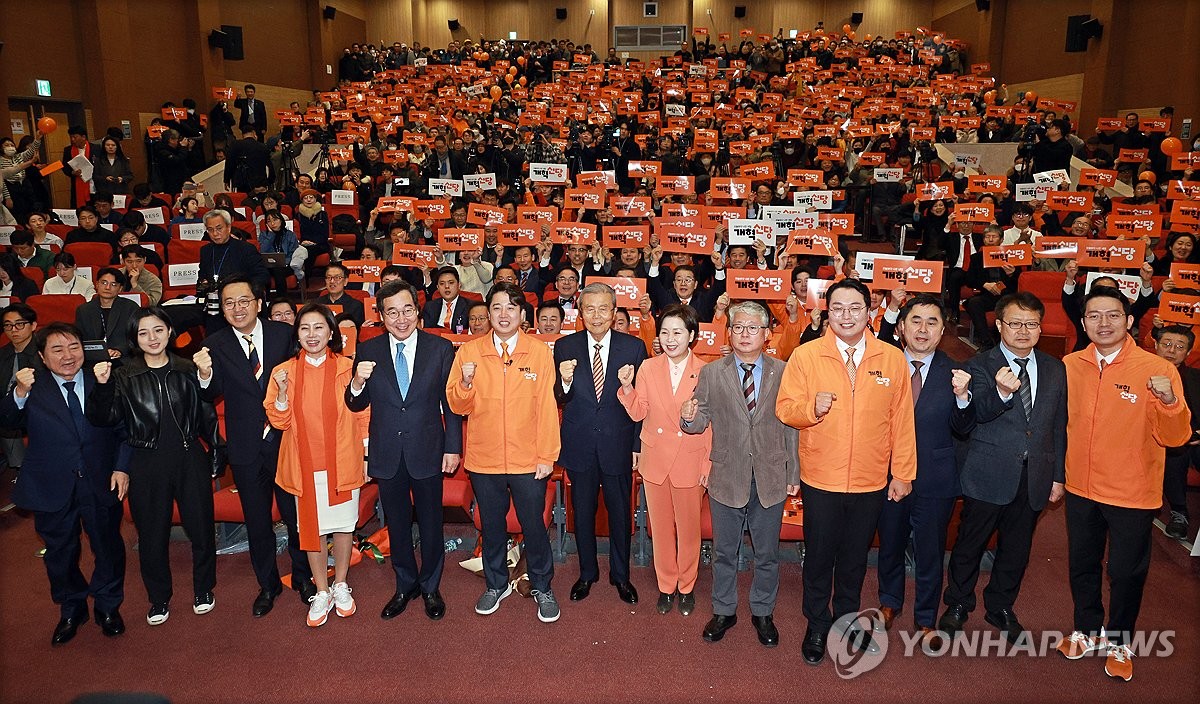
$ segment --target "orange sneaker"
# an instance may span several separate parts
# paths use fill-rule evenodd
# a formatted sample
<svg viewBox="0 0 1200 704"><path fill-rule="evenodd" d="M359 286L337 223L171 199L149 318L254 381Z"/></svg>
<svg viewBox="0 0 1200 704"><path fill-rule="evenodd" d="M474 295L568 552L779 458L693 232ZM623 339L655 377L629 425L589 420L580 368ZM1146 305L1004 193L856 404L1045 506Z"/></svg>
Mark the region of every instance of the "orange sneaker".
<svg viewBox="0 0 1200 704"><path fill-rule="evenodd" d="M332 585L332 598L335 605L335 613L340 617L348 617L354 614L356 610L356 605L351 595L352 590L346 582L340 582Z"/></svg>
<svg viewBox="0 0 1200 704"><path fill-rule="evenodd" d="M1057 650L1068 659L1073 660L1081 659L1088 654L1105 648L1105 643L1101 638L1087 635L1079 631L1074 631L1058 645Z"/></svg>
<svg viewBox="0 0 1200 704"><path fill-rule="evenodd" d="M307 615L307 625L310 627L319 627L325 624L328 618L329 613L333 607L333 597L329 591L318 591L310 600L310 608Z"/></svg>
<svg viewBox="0 0 1200 704"><path fill-rule="evenodd" d="M1122 679L1129 682L1133 676L1133 668L1132 664L1133 654L1131 649L1126 645L1108 644L1105 667L1105 671L1110 677Z"/></svg>

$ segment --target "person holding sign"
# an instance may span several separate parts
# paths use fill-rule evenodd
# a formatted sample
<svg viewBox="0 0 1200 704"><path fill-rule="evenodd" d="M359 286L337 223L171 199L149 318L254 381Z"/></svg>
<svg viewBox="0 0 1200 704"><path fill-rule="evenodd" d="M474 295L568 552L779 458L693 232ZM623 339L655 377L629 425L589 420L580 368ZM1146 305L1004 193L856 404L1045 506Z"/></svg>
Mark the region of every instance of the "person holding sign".
<svg viewBox="0 0 1200 704"><path fill-rule="evenodd" d="M963 303L972 323L973 341L982 351L995 347L996 338L987 320L987 314L993 311L1000 298L1016 292L1020 271L1015 267L1006 263L999 266L990 266L985 262L982 250L972 254L972 261L966 275L966 285L976 293ZM1001 243L1001 233L998 226L990 225L984 228L982 247L998 247Z"/></svg>
<svg viewBox="0 0 1200 704"><path fill-rule="evenodd" d="M1164 476L1164 493L1170 509L1170 519L1165 529L1167 536L1180 540L1186 540L1188 536L1189 516L1186 499L1188 471L1193 464L1200 466L1200 434L1200 414L1192 413L1191 422L1193 433L1186 445L1167 448ZM1186 360L1194 346L1195 334L1192 329L1183 325L1173 324L1153 330L1157 354L1173 364L1179 372L1184 391L1184 399L1190 409L1200 409L1200 371L1186 364Z"/></svg>
<svg viewBox="0 0 1200 704"><path fill-rule="evenodd" d="M1095 287L1084 301L1084 326L1092 345L1064 358L1068 393L1065 477L1070 583L1074 609L1074 631L1057 649L1072 661L1098 650L1106 650L1105 673L1128 682L1133 676L1131 639L1135 631L1150 561L1152 521L1161 505L1165 455L1164 448L1183 445L1192 438L1191 416L1177 369L1171 362L1138 347L1128 333L1133 324L1129 301L1113 288ZM1102 592L1102 572L1108 570L1110 598L1106 624Z"/></svg>
<svg viewBox="0 0 1200 704"><path fill-rule="evenodd" d="M637 369L631 363L620 368L616 372L621 384L617 397L633 421L642 423L641 438L642 450L638 468L644 482L653 543L653 554L659 594L656 607L659 614L668 614L676 602L683 616L691 615L695 607L694 589L699 569L702 503L710 472L711 428L697 434L685 434L680 427L680 407L692 403L700 371L705 363L691 352L699 330L699 319L691 307L683 304L672 304L663 309L657 324L658 338L663 354L649 359Z"/></svg>
<svg viewBox="0 0 1200 704"><path fill-rule="evenodd" d="M825 295L830 333L793 351L784 371L775 410L781 421L800 430L799 455L806 542L803 607L808 626L801 650L806 663L817 666L824 657L828 634L836 619L859 611L868 553L885 500L899 501L908 495L918 470L909 365L900 350L866 332L871 295L866 286L855 279L843 279L830 286ZM852 649L859 651L879 651L870 634L852 624L843 633Z"/></svg>

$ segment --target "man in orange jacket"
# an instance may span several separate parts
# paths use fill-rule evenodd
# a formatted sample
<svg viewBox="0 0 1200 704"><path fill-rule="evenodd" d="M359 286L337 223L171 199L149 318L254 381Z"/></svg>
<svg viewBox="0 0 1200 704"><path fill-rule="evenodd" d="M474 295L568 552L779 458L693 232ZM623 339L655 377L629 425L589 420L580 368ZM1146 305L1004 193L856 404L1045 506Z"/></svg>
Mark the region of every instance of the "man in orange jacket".
<svg viewBox="0 0 1200 704"><path fill-rule="evenodd" d="M1132 651L1128 642L1135 628L1150 560L1152 522L1161 503L1166 447L1183 445L1191 436L1190 417L1178 371L1170 362L1138 347L1127 331L1134 325L1129 302L1116 288L1094 287L1084 301L1083 323L1091 345L1065 358L1068 388L1068 433L1066 463L1066 509L1070 584L1074 605L1074 632L1059 645L1059 652L1069 659L1078 659L1096 650L1106 650L1106 674L1127 681L1132 678ZM1101 583L1107 537L1110 598L1106 627Z"/></svg>
<svg viewBox="0 0 1200 704"><path fill-rule="evenodd" d="M524 538L530 580L541 622L554 622L561 613L551 589L553 562L548 533L543 518L549 476L560 452L558 413L553 387L556 382L556 366L549 346L519 331L523 313L524 294L516 283L497 283L486 296L492 333L467 342L459 349L447 382L447 400L452 412L469 417L466 430L464 467L468 470L477 501L481 527L486 590L474 608L480 615L492 614L512 591L506 564L508 530L506 519L511 497Z"/></svg>
<svg viewBox="0 0 1200 704"><path fill-rule="evenodd" d="M901 351L866 332L872 295L865 285L856 279L844 279L830 286L826 293L830 334L794 350L783 374L776 407L777 416L783 423L800 429L799 459L806 545L803 606L808 625L801 652L807 664L818 665L824 657L827 635L835 620L859 610L868 554L885 498L897 502L909 493L916 471L914 408L907 361ZM868 634L852 624L843 633L853 648L871 652L879 650Z"/></svg>

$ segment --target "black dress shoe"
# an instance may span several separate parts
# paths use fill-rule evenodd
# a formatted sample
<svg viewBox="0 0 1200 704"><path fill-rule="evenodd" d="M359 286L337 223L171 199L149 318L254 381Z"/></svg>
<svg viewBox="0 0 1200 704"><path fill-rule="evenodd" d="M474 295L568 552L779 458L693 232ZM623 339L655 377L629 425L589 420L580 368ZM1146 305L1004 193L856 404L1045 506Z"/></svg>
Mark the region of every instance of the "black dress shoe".
<svg viewBox="0 0 1200 704"><path fill-rule="evenodd" d="M570 591L570 601L580 601L587 598L590 593L590 586L595 583L595 580L585 580L580 577L573 585Z"/></svg>
<svg viewBox="0 0 1200 704"><path fill-rule="evenodd" d="M966 607L960 604L956 604L948 607L939 620L937 628L941 631L952 637L962 629L969 616L969 612Z"/></svg>
<svg viewBox="0 0 1200 704"><path fill-rule="evenodd" d="M695 610L695 598L694 593L689 593L685 594L680 594L678 601L678 606L680 613L684 616L688 616Z"/></svg>
<svg viewBox="0 0 1200 704"><path fill-rule="evenodd" d="M84 616L80 616L68 618L62 618L56 626L52 638L52 645L61 645L65 644L74 638L79 626L86 621L86 611Z"/></svg>
<svg viewBox="0 0 1200 704"><path fill-rule="evenodd" d="M420 594L419 587L415 587L407 592L397 592L385 606L381 613L381 618L388 621L404 612L409 602Z"/></svg>
<svg viewBox="0 0 1200 704"><path fill-rule="evenodd" d="M110 637L119 636L125 632L125 624L117 608L108 613L103 612L97 609L95 612L95 621L101 628L104 635Z"/></svg>
<svg viewBox="0 0 1200 704"><path fill-rule="evenodd" d="M851 652L878 652L878 647L871 637L870 632L861 628L856 626L852 626L845 631L844 636L848 643Z"/></svg>
<svg viewBox="0 0 1200 704"><path fill-rule="evenodd" d="M428 618L432 620L439 620L445 615L445 602L437 589L429 593L422 593L424 604L425 612Z"/></svg>
<svg viewBox="0 0 1200 704"><path fill-rule="evenodd" d="M611 581L618 593L619 598L624 602L631 605L638 603L638 593L632 584L628 581L622 582Z"/></svg>
<svg viewBox="0 0 1200 704"><path fill-rule="evenodd" d="M826 634L815 630L809 627L806 632L802 645L801 651L804 660L807 664L815 666L820 664L825 655L826 649Z"/></svg>
<svg viewBox="0 0 1200 704"><path fill-rule="evenodd" d="M1026 630L1019 622L1014 612L1010 609L1001 609L994 612L987 612L985 615L985 621L1005 633L1007 639L1011 644L1016 644Z"/></svg>
<svg viewBox="0 0 1200 704"><path fill-rule="evenodd" d="M719 642L724 636L726 631L733 627L737 622L737 617L735 613L734 615L714 615L706 625L703 631L702 636L705 641L712 642Z"/></svg>
<svg viewBox="0 0 1200 704"><path fill-rule="evenodd" d="M282 592L282 587L279 587L274 590L261 589L252 606L252 613L253 617L258 618L265 616L273 609L274 601Z"/></svg>
<svg viewBox="0 0 1200 704"><path fill-rule="evenodd" d="M293 589L298 592L300 598L303 604L307 607L317 593L317 588L310 579L303 579L298 582L293 582Z"/></svg>
<svg viewBox="0 0 1200 704"><path fill-rule="evenodd" d="M673 593L669 594L660 592L656 607L657 613L664 615L670 612L673 605L674 595Z"/></svg>
<svg viewBox="0 0 1200 704"><path fill-rule="evenodd" d="M761 644L767 647L776 647L779 643L779 635L777 627L774 624L772 615L762 616L752 616L752 623L756 630L758 638Z"/></svg>

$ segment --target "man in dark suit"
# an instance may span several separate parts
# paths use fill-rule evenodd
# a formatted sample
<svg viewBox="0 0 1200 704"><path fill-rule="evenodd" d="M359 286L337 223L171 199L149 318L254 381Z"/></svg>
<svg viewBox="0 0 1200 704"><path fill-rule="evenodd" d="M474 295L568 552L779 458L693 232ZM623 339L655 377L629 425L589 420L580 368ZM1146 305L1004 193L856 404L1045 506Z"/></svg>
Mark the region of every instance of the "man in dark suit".
<svg viewBox="0 0 1200 704"><path fill-rule="evenodd" d="M15 372L28 367L40 371L43 367L34 338L37 327L37 315L34 309L23 303L15 302L0 311L0 320L3 324L3 331L9 342L0 348L0 386L5 394L11 394L15 384ZM0 423L0 444L3 448L5 460L8 466L19 473L26 450L24 427L11 426L6 423Z"/></svg>
<svg viewBox="0 0 1200 704"><path fill-rule="evenodd" d="M127 329L129 322L140 307L137 303L119 296L129 281L119 269L105 267L95 274L96 294L93 298L77 307L75 314L75 323L86 341L102 340L110 356L117 364L131 352Z"/></svg>
<svg viewBox="0 0 1200 704"><path fill-rule="evenodd" d="M446 606L439 589L444 563L442 511L443 475L456 472L462 454L462 417L451 412L446 399L447 382L454 359L454 348L448 341L417 329L417 291L408 283L398 279L383 285L377 297L379 314L389 334L359 344L355 361L355 375L345 394L346 405L354 412L372 408L367 473L378 482L380 499L388 525L397 590L380 615L385 620L397 617L418 594L422 595L426 614L432 621L443 618ZM418 572L411 531L414 513L420 530L421 564Z"/></svg>
<svg viewBox="0 0 1200 704"><path fill-rule="evenodd" d="M1186 361L1195 343L1195 334L1191 328L1181 325L1171 325L1155 329L1153 333L1156 344L1156 353L1176 366L1180 376L1186 404L1191 410L1192 437L1187 444L1181 447L1167 448L1164 475L1164 495L1169 506L1170 518L1165 530L1169 537L1180 540L1187 540L1189 530L1189 514L1186 500L1188 471L1192 465L1200 466L1200 370L1187 365ZM0 358L0 374L4 366L3 358ZM6 313L5 322L9 319Z"/></svg>
<svg viewBox="0 0 1200 704"><path fill-rule="evenodd" d="M1035 349L1045 308L1039 299L1026 291L1001 298L996 308L1000 345L973 358L966 369L971 376L971 398L976 420L960 475L964 503L957 538L950 557L948 579L943 599L947 606L937 629L951 635L961 630L976 602L974 591L982 556L993 533L999 534L990 582L984 590L985 620L1006 634L1014 643L1024 631L1013 609L1028 562L1037 517L1048 501L1056 502L1064 495L1066 436L1066 373L1062 361Z"/></svg>
<svg viewBox="0 0 1200 704"><path fill-rule="evenodd" d="M218 398L224 398L228 456L244 517L251 562L261 590L252 605L253 617L261 617L270 612L282 586L276 558L276 543L272 513L273 497L288 532L288 544L292 567L292 588L298 591L304 604L316 593L306 553L299 549L295 499L275 483L281 433L268 425L263 404L271 371L293 353L293 334L288 325L259 318L263 291L262 287L243 276L233 276L222 280L219 294L224 318L229 325L205 338L205 346L193 356L204 398L215 403Z"/></svg>
<svg viewBox="0 0 1200 704"><path fill-rule="evenodd" d="M200 249L198 280L211 282L217 284L236 274L244 275L253 283L265 288L271 278L257 248L252 244L232 236L232 216L223 209L215 209L207 212L203 218L206 231L210 241Z"/></svg>
<svg viewBox="0 0 1200 704"><path fill-rule="evenodd" d="M514 247L513 254L512 267L517 277L517 285L525 292L535 294L539 300L547 282L543 280L541 271L537 265L538 259L533 247L529 246Z"/></svg>
<svg viewBox="0 0 1200 704"><path fill-rule="evenodd" d="M918 470L912 493L897 502L886 502L880 514L878 567L880 608L886 629L901 611L905 600L905 557L910 535L913 539L916 591L913 612L916 629L928 633L934 630L942 587L944 555L947 527L960 490L954 438L969 433L973 424L973 409L969 402L970 375L938 348L944 331L945 315L940 298L929 294L920 294L906 301L900 310L898 327L911 373L909 381L913 390Z"/></svg>
<svg viewBox="0 0 1200 704"><path fill-rule="evenodd" d="M432 152L427 157L423 174L426 179L461 179L467 167L467 162L461 155L449 150L448 146L444 137L440 136L435 138Z"/></svg>
<svg viewBox="0 0 1200 704"><path fill-rule="evenodd" d="M469 311L471 302L460 295L460 282L458 270L453 266L444 266L435 272L434 279L439 298L432 298L425 303L422 312L422 323L424 328L441 328L449 332L458 334L465 333L469 328Z"/></svg>
<svg viewBox="0 0 1200 704"><path fill-rule="evenodd" d="M786 496L799 493L798 431L780 422L774 412L785 363L762 353L770 333L770 313L758 302L746 301L728 309L732 353L702 369L694 397L682 406L681 416L683 432L698 434L711 424L713 466L707 482L712 519L713 541L713 616L701 634L705 641L718 642L736 622L738 559L745 529L749 529L754 553L754 573L749 596L752 621L761 645L776 647L780 638L773 620L779 581L778 546Z"/></svg>
<svg viewBox="0 0 1200 704"><path fill-rule="evenodd" d="M267 110L265 105L262 101L255 98L256 88L251 84L246 84L244 88L244 97L236 98L233 105L241 111L239 122L239 128L244 134L248 131L255 132L253 137L262 142L267 128Z"/></svg>
<svg viewBox="0 0 1200 704"><path fill-rule="evenodd" d="M944 299L950 322L956 324L959 318L960 299L960 290L973 266L973 255L978 251L973 234L973 223L966 220L959 220L946 226L950 229L943 232L940 248L944 255L945 268L944 283Z"/></svg>
<svg viewBox="0 0 1200 704"><path fill-rule="evenodd" d="M964 306L971 320L975 342L983 349L989 349L995 345L995 335L987 324L986 313L993 311L1001 296L1017 292L1020 273L1014 266L1007 264L1001 267L985 267L981 249L972 254L970 267L965 276L963 283L976 293L965 301ZM984 229L982 245L988 247L1001 245L1002 240L1002 232L998 226L989 225Z"/></svg>
<svg viewBox="0 0 1200 704"><path fill-rule="evenodd" d="M668 305L679 303L691 306L696 312L701 322L711 322L714 314L716 300L725 290L725 273L722 265L717 268L713 287L701 290L697 286L697 271L692 265L681 265L674 268L671 274L672 285L668 288L652 270L648 283L651 297L655 302L656 309L660 310Z"/></svg>
<svg viewBox="0 0 1200 704"><path fill-rule="evenodd" d="M572 503L575 515L575 533L581 572L569 595L573 602L588 597L591 585L599 579L595 526L599 497L602 489L609 522L609 579L625 603L637 603L638 595L630 580L631 499L634 455L640 448L638 428L618 401L617 392L621 385L616 372L629 364L637 369L645 358L645 345L636 338L612 330L617 304L615 290L601 283L586 286L580 296L580 314L586 329L559 339L553 348L558 378L554 388L556 399L562 408L561 447L558 463L565 468L572 487ZM576 384L576 369L582 371Z"/></svg>
<svg viewBox="0 0 1200 704"><path fill-rule="evenodd" d="M118 609L123 600L125 546L120 531L123 501L129 482L127 470L132 456L119 428L96 428L85 419L83 406L96 382L90 371L85 371L82 340L75 326L53 322L37 334L37 345L45 370L24 367L16 372L14 388L0 400L0 422L7 426L32 428L21 474L12 495L15 505L33 512L35 529L46 545L44 560L54 602L60 605L61 617L52 635L52 645L63 645L73 638L79 626L87 621L89 593L94 600L95 619L107 637L124 633L124 623ZM87 533L95 564L90 581L85 580L79 566L81 527Z"/></svg>
<svg viewBox="0 0 1200 704"><path fill-rule="evenodd" d="M347 293L346 288L349 272L344 266L338 263L332 263L327 266L325 272L326 292L315 301L325 305L337 306L341 307L341 312L347 315L360 327L365 321L365 311L363 302Z"/></svg>
<svg viewBox="0 0 1200 704"><path fill-rule="evenodd" d="M91 161L98 152L98 146L89 141L87 127L80 125L71 125L68 130L70 143L64 147L62 157L64 167L63 172L69 176L71 182L70 199L70 207L74 209L89 203L91 196L91 180L83 180L81 171L68 163L75 157L82 156Z"/></svg>
<svg viewBox="0 0 1200 704"><path fill-rule="evenodd" d="M243 138L232 143L228 146L223 179L234 190L245 193L268 184L269 178L268 173L271 162L271 153L267 146L258 139L254 129L243 129Z"/></svg>

